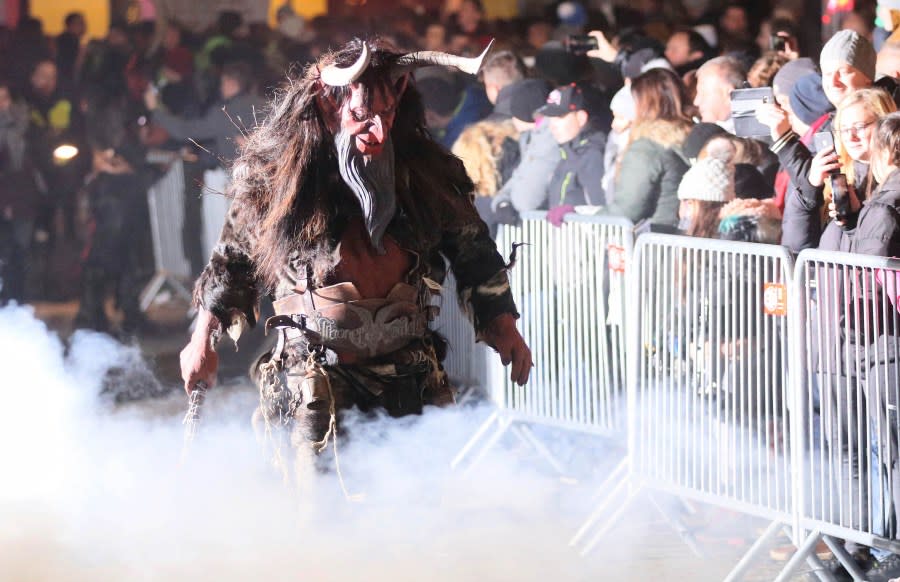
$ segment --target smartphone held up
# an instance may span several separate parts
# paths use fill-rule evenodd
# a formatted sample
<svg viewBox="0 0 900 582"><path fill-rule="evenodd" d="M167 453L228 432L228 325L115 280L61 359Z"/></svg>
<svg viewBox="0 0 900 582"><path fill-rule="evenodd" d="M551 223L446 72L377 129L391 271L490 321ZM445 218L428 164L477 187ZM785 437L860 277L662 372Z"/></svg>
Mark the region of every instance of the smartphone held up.
<svg viewBox="0 0 900 582"><path fill-rule="evenodd" d="M574 54L585 54L590 51L598 49L599 47L598 39L596 37L589 35L570 35L566 37L565 46L567 51Z"/></svg>

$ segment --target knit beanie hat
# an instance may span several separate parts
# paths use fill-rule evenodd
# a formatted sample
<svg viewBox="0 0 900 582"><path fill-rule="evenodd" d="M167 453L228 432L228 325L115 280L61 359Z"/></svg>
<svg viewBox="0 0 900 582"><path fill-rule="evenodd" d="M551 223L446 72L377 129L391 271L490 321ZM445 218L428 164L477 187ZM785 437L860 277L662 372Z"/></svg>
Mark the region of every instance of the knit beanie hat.
<svg viewBox="0 0 900 582"><path fill-rule="evenodd" d="M823 115L834 109L833 105L828 99L822 86L822 78L817 72L801 78L795 83L790 95L790 102L793 113L806 125L811 125Z"/></svg>
<svg viewBox="0 0 900 582"><path fill-rule="evenodd" d="M680 200L696 200L716 202L729 202L735 198L734 167L718 159L712 158L705 158L699 161L684 174L677 193Z"/></svg>
<svg viewBox="0 0 900 582"><path fill-rule="evenodd" d="M610 109L614 114L633 121L636 116L636 107L630 86L626 85L619 89L613 97L610 103Z"/></svg>
<svg viewBox="0 0 900 582"><path fill-rule="evenodd" d="M799 79L807 75L817 72L816 64L810 59L803 57L788 62L777 72L773 79L773 87L777 93L789 96L794 86Z"/></svg>
<svg viewBox="0 0 900 582"><path fill-rule="evenodd" d="M856 32L851 30L843 30L836 33L825 45L820 54L820 66L825 69L824 62L839 62L846 63L856 68L873 81L876 75L876 53L871 43Z"/></svg>

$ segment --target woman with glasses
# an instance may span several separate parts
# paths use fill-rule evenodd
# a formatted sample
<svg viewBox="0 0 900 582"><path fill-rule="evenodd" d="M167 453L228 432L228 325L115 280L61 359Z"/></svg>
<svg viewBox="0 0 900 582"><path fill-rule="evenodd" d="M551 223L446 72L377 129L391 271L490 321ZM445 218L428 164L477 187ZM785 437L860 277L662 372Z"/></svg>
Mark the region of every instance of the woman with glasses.
<svg viewBox="0 0 900 582"><path fill-rule="evenodd" d="M785 206L784 229L795 229L786 234L786 238L809 241L802 248L821 246L823 231L828 219L825 209L833 198L832 183L843 185L842 178L833 179L835 173L845 176L849 199L857 207L878 186L869 168L871 139L877 119L897 110L894 101L885 91L875 88L856 90L846 96L838 106L833 125L833 134L834 147L821 147L812 160L807 183L792 187L800 191L792 194L802 200L816 200L815 206L789 204Z"/></svg>

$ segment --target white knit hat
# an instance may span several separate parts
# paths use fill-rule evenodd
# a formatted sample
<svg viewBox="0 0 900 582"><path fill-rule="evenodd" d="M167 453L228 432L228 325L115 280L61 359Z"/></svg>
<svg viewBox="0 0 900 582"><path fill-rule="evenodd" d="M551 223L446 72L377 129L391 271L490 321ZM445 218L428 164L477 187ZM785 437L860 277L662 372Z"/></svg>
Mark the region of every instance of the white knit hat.
<svg viewBox="0 0 900 582"><path fill-rule="evenodd" d="M677 193L680 200L696 200L716 202L729 202L735 198L735 173L734 166L715 158L705 158L699 161L684 174Z"/></svg>

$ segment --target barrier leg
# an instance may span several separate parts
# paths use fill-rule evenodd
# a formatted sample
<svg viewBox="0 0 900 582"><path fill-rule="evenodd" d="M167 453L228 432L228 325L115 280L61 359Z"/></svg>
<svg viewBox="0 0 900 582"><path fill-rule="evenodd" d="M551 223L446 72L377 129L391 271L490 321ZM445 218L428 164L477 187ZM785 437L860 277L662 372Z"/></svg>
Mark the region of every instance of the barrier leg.
<svg viewBox="0 0 900 582"><path fill-rule="evenodd" d="M552 452L534 436L533 432L525 425L512 426L512 431L522 440L533 448L558 474L565 475L565 469L555 458Z"/></svg>
<svg viewBox="0 0 900 582"><path fill-rule="evenodd" d="M628 484L627 471L628 458L620 462L598 489L598 491L602 492L609 488L613 483L618 482L599 504L595 508L570 541L568 546L572 547L578 544L583 537L600 517L608 504L623 487Z"/></svg>
<svg viewBox="0 0 900 582"><path fill-rule="evenodd" d="M458 466L475 446L478 442L490 429L494 423L498 422L499 418L499 412L494 411L489 417L463 447L451 462L451 469L455 470Z"/></svg>
<svg viewBox="0 0 900 582"><path fill-rule="evenodd" d="M704 554L697 544L696 540L688 527L678 517L674 515L663 505L659 503L654 495L650 494L649 497L652 503L663 517L684 542L698 558L704 558Z"/></svg>
<svg viewBox="0 0 900 582"><path fill-rule="evenodd" d="M823 535L823 540L832 552L836 558L852 576L854 580L865 580L865 574L859 567L855 561L846 550L841 542L831 536Z"/></svg>
<svg viewBox="0 0 900 582"><path fill-rule="evenodd" d="M821 536L817 530L808 535L806 539L798 546L798 550L788 561L774 582L788 582L794 570L798 567L800 563L808 558L811 554L814 555L815 548ZM823 568L815 572L819 579L828 582L835 582L834 576L828 571Z"/></svg>
<svg viewBox="0 0 900 582"><path fill-rule="evenodd" d="M193 299L190 291L178 280L170 275L167 277L167 281L175 292L178 295L190 303Z"/></svg>
<svg viewBox="0 0 900 582"><path fill-rule="evenodd" d="M140 300L139 307L142 312L146 312L166 281L166 276L162 273L157 273L146 286L140 295Z"/></svg>
<svg viewBox="0 0 900 582"><path fill-rule="evenodd" d="M782 524L774 520L766 529L762 536L758 538L731 571L723 582L736 582L741 579L746 572L747 568L754 562L767 543L768 543L779 533Z"/></svg>
<svg viewBox="0 0 900 582"><path fill-rule="evenodd" d="M584 548L578 553L583 557L590 553L599 543L603 537L613 526L631 505L637 495L641 492L642 488L639 487L629 492L625 500L612 514L593 537L586 543Z"/></svg>
<svg viewBox="0 0 900 582"><path fill-rule="evenodd" d="M461 406L465 405L468 401L474 398L478 390L479 386L473 384L467 383L464 387L459 390L459 394L457 400L457 406Z"/></svg>
<svg viewBox="0 0 900 582"><path fill-rule="evenodd" d="M811 552L805 560L813 572L824 572L827 568L815 552ZM795 538L792 528L786 525L785 524L784 531L785 535L793 542Z"/></svg>

